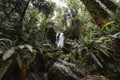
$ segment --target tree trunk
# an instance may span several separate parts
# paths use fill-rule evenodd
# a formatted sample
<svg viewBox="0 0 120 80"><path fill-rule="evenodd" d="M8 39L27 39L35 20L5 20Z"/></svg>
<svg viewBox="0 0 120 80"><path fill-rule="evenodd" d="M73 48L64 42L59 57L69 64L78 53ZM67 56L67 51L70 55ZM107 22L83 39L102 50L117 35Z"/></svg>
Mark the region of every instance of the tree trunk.
<svg viewBox="0 0 120 80"><path fill-rule="evenodd" d="M106 19L109 15L98 3L94 0L81 0L90 14L95 21L97 25L101 30L102 26L106 24Z"/></svg>
<svg viewBox="0 0 120 80"><path fill-rule="evenodd" d="M117 6L115 5L116 4L109 0L100 0L105 6L106 4L106 6L109 10L114 11L117 9Z"/></svg>
<svg viewBox="0 0 120 80"><path fill-rule="evenodd" d="M19 34L18 36L20 37L18 37L21 42L22 38L22 28L24 17L26 13L26 11L30 2L30 0L27 1L22 13L20 15L20 19L19 23L20 21L18 28L17 26L18 29L17 30Z"/></svg>

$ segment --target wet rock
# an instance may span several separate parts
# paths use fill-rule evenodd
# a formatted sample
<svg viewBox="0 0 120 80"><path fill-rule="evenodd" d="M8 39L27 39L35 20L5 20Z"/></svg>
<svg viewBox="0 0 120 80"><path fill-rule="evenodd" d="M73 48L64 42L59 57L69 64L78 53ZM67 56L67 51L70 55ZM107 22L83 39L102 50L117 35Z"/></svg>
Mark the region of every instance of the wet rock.
<svg viewBox="0 0 120 80"><path fill-rule="evenodd" d="M79 80L86 75L79 69L77 67L75 64L67 62L64 60L60 60L62 59L59 60L53 64L53 65L50 69L48 73L48 80Z"/></svg>

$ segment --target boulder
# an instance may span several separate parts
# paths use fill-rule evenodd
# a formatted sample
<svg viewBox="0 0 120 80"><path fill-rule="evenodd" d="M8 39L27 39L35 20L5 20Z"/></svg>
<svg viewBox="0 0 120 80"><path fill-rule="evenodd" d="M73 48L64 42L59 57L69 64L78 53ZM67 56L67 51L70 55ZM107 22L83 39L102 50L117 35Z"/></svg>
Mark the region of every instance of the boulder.
<svg viewBox="0 0 120 80"><path fill-rule="evenodd" d="M77 67L75 64L67 62L67 61L59 59L59 60L55 62L49 70L48 75L48 80L79 80L85 76L86 75L82 72L84 71L82 71L78 68Z"/></svg>
<svg viewBox="0 0 120 80"><path fill-rule="evenodd" d="M108 79L107 78L103 76L91 75L87 75L87 76L79 80L110 80Z"/></svg>

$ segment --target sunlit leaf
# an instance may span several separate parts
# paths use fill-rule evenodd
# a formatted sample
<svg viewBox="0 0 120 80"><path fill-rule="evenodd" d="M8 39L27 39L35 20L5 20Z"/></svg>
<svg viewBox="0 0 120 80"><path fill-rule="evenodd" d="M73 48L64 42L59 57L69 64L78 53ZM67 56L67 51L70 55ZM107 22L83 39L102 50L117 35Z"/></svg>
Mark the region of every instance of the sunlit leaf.
<svg viewBox="0 0 120 80"><path fill-rule="evenodd" d="M110 21L112 22L109 22L102 26L101 30L103 31L105 27L107 27L112 24L116 22L114 21Z"/></svg>

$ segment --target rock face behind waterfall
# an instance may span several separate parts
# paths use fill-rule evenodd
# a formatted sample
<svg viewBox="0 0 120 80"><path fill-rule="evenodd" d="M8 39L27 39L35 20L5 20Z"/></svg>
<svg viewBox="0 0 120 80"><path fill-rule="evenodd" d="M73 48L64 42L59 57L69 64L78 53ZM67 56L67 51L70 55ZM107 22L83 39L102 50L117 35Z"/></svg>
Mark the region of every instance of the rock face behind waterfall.
<svg viewBox="0 0 120 80"><path fill-rule="evenodd" d="M63 60L58 60L60 61L55 62L51 68L50 69L48 75L48 79L51 80L79 80L86 75L81 71L81 70L77 68L75 64L70 63Z"/></svg>

